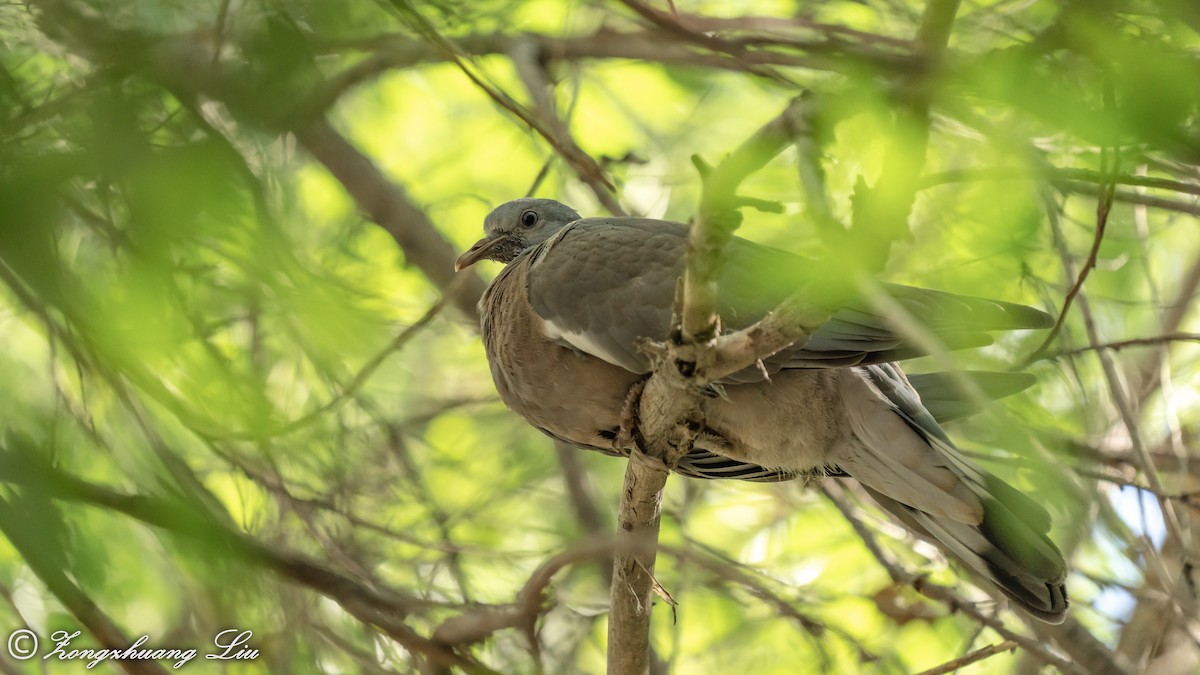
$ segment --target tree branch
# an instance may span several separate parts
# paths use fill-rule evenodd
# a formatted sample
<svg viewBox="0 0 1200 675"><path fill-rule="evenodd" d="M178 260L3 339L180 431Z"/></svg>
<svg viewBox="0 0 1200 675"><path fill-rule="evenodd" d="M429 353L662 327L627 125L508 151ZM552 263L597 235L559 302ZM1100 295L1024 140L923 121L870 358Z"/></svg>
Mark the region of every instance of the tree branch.
<svg viewBox="0 0 1200 675"><path fill-rule="evenodd" d="M568 163L584 183L592 189L598 200L615 215L625 215L616 198L614 186L604 173L603 168L577 145L566 130L552 114L540 116L528 110L498 87L487 81L467 59L467 55L451 40L442 35L408 0L390 0L391 3L416 31L445 53L449 61L457 66L467 78L498 105L528 126L551 145ZM515 51L519 59L522 49L519 44ZM530 91L537 101L537 91ZM522 77L528 76L529 72L523 72ZM522 64L518 62L516 67L521 68Z"/></svg>
<svg viewBox="0 0 1200 675"><path fill-rule="evenodd" d="M654 363L654 372L641 395L638 413L640 437L645 440L645 448L632 447L618 517L619 535L628 539L627 553L618 553L614 571L609 637L609 673L644 673L647 667L649 614L662 493L671 466L690 450L703 424L699 401L703 388L715 380L710 368L725 361L718 361L715 295L720 253L739 222L735 192L741 181L763 166L807 127L802 121L809 108L805 98L798 98L706 176L701 210L689 234L687 261L676 314L681 319L667 343L645 345ZM756 360L753 349L762 345L755 339L766 334L773 338L772 351L807 337L803 322L765 333L761 330L734 341L739 356Z"/></svg>
<svg viewBox="0 0 1200 675"><path fill-rule="evenodd" d="M1053 360L1101 350L1108 350L1117 351L1131 347L1148 347L1160 349L1174 342L1200 342L1200 333L1172 333L1169 334L1143 338L1134 338L1091 345L1070 349L1066 349L1043 355L1030 361Z"/></svg>
<svg viewBox="0 0 1200 675"><path fill-rule="evenodd" d="M705 176L700 209L689 233L684 275L676 301L676 326L666 344L646 345L654 368L642 394L638 411L641 438L645 439L646 453L633 447L627 468L619 517L619 535L633 540L635 554L618 555L612 587L608 653L610 674L641 675L648 669L649 614L662 494L670 467L690 450L703 423L699 400L703 388L715 381L713 367L724 352L723 370L745 360L752 363L789 344L802 343L851 291L858 276L838 281L836 275L817 275L836 288L835 292L795 294L767 319L718 343L720 327L716 312L716 286L723 248L740 222L736 192L741 182L777 155L793 138L811 133L814 100L802 95ZM902 127L888 155L884 173L863 214L856 210L853 234L859 247L850 254L867 260L858 273L877 272L885 265L892 241L907 232L906 223L923 166L928 128L928 95L917 95L905 103L910 122ZM936 64L948 37L959 0L930 0L918 38L928 61ZM624 2L655 23L671 20L633 0Z"/></svg>
<svg viewBox="0 0 1200 675"><path fill-rule="evenodd" d="M627 215L617 199L615 186L603 172L601 165L584 151L575 140L566 124L558 118L552 96L553 88L539 59L540 54L535 43L531 41L523 41L516 44L510 54L517 73L534 103L533 111L528 112L529 117L537 119L543 134L558 153L574 170L577 176L590 188L604 208L617 217Z"/></svg>
<svg viewBox="0 0 1200 675"><path fill-rule="evenodd" d="M736 189L745 178L762 168L794 138L810 134L811 128L808 119L814 112L814 99L810 96L802 96L795 99L776 117L765 125L705 177L703 194L698 215L689 231L680 313L681 338L685 343L712 339L719 334L715 310L716 298L716 284L721 264L721 252L740 222Z"/></svg>
<svg viewBox="0 0 1200 675"><path fill-rule="evenodd" d="M826 39L802 43L789 37L758 36L743 38L741 43L754 42L755 49L732 56L733 43L716 42L710 50L665 28L631 31L620 31L605 27L591 34L560 37L536 33L508 34L476 34L456 37L454 43L461 53L473 56L508 54L522 42L532 42L537 51L550 60L579 61L590 59L630 59L654 63L720 69L743 72L754 66L771 65L855 73L865 68L885 73L896 73L915 69L918 63L907 41L826 24L812 24L811 29L839 36L838 40ZM319 114L328 109L349 89L369 81L390 70L452 60L446 51L425 40L415 40L406 35L386 35L354 42L330 44L330 49L348 47L369 52L368 56L329 79L303 107L312 114ZM673 23L678 26L691 26L704 31L730 27L731 20L683 16ZM752 18L741 21L747 29L755 28L757 23ZM765 49L773 45L792 48L788 51ZM888 45L889 49L877 49L876 44ZM852 36L857 42L845 42ZM797 48L808 52L796 54Z"/></svg>
<svg viewBox="0 0 1200 675"><path fill-rule="evenodd" d="M1115 192L1115 183L1110 182L1103 188L1097 211L1095 234L1085 262L1065 297L1060 311L1053 327L1039 347L1022 362L1016 369L1021 370L1040 358L1049 348L1062 329L1067 315L1075 299L1081 291L1084 284L1091 271L1096 266L1099 249L1102 244Z"/></svg>
<svg viewBox="0 0 1200 675"><path fill-rule="evenodd" d="M1050 166L1028 167L978 167L952 170L926 174L918 182L924 188L966 181L985 180L1001 181L1043 179L1048 180L1057 185L1069 186L1075 183L1087 183L1105 185L1112 183L1157 189L1200 196L1200 184L1157 177L1115 173L1109 174L1087 169L1063 168Z"/></svg>

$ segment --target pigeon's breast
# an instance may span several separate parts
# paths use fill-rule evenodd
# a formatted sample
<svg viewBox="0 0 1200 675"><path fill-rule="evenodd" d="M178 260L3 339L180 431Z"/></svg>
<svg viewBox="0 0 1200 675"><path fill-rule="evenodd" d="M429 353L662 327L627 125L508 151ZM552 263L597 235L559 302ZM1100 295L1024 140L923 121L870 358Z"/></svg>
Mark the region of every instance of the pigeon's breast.
<svg viewBox="0 0 1200 675"><path fill-rule="evenodd" d="M493 380L504 403L535 426L558 439L581 446L609 451L619 428L620 417L630 388L641 376L582 352L547 335L545 322L533 311L528 299L526 279L528 258L516 260L503 270L486 292L481 302L482 332Z"/></svg>

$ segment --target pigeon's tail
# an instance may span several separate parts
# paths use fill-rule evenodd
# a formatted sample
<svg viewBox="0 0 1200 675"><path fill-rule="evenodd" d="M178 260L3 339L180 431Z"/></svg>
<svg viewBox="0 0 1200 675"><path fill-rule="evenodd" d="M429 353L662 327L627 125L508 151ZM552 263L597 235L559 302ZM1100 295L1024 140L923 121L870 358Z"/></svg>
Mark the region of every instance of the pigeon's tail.
<svg viewBox="0 0 1200 675"><path fill-rule="evenodd" d="M1061 554L1048 537L1050 517L1047 511L1027 496L977 466L954 446L903 374L893 363L857 368L841 383L850 430L849 441L836 450L836 463L861 484L887 510L917 533L933 540L974 571L988 579L1027 612L1047 622L1062 622L1068 602L1064 582L1066 566Z"/></svg>
<svg viewBox="0 0 1200 675"><path fill-rule="evenodd" d="M989 496L982 499L984 514L981 523L974 525L937 517L908 506L868 488L867 492L883 507L918 535L935 541L969 567L995 584L1006 596L1031 615L1050 623L1061 623L1069 603L1064 582L1066 567L1061 553L1046 535L1049 528L1049 520L1045 511L1023 494L990 474L984 474Z"/></svg>

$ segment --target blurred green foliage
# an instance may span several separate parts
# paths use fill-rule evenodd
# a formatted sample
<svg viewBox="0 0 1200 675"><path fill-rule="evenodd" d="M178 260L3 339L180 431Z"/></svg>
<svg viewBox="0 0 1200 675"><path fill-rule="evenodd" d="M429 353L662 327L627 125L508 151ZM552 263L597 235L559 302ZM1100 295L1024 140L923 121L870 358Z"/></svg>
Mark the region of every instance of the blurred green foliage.
<svg viewBox="0 0 1200 675"><path fill-rule="evenodd" d="M1073 279L1055 247L1052 220L1076 268L1093 244L1104 172L1175 181L1167 190L1119 185L1095 267L1051 352L1089 345L1083 309L1103 342L1196 331L1194 270L1200 262L1196 221L1200 14L1187 2L963 2L943 68L927 73L911 48L924 8L922 2L679 2L680 13L709 18L692 32L731 40L725 53L648 24L620 2L230 2L34 0L0 5L0 403L0 633L28 626L46 641L53 631L91 628L102 613L131 641L146 633L150 645L207 647L222 628L252 629L261 658L233 665L197 659L190 672L415 672L428 653L398 640L388 620L429 638L445 619L511 603L543 561L611 528L624 465L590 452L570 462L497 402L471 316L449 307L409 333L444 291L421 267L432 258L398 236L429 224L403 218L377 226L384 187L356 196L336 170L348 156L315 152L311 128L326 120L459 251L473 242L491 206L532 191L599 215L600 201L542 137L501 108L465 72L534 109L512 53L523 40L536 45L558 111L579 147L603 165L629 211L686 221L697 209L701 183L689 158L720 161L805 87L829 97L831 116L820 154L834 217L851 223L856 183L879 181L890 147L913 142L894 113L906 98L928 95L933 111L927 160L907 239L892 251L888 280L1038 305L1057 315ZM654 610L653 647L676 673L916 672L1000 639L890 580L834 506L801 486L671 481L668 488L658 579L680 604ZM1146 527L1111 497L1124 483L1147 485L1128 457L1129 440L1094 354L1034 362L1040 385L950 429L964 448L1048 506L1076 572L1069 581L1077 618L1107 645L1117 645L1146 582ZM606 584L600 563L587 559L558 572L537 625L538 657L520 630L504 629L459 653L504 673L604 671ZM1148 448L1184 458L1161 477L1171 494L1196 491L1197 345L1180 342L1166 351L1119 351L1119 366ZM784 204L783 214L749 212L739 235L808 255L829 255L796 178L797 154L789 151L747 180L740 192ZM974 600L988 602L935 553L868 515L889 552ZM951 357L956 367L1006 369L1035 351L1045 334L1017 334ZM4 672L80 672L80 662L9 661ZM390 601L386 619L354 609L359 587ZM1013 672L1025 656L1005 653L970 672ZM580 513L581 497L599 511L599 530ZM586 493L573 495L567 475L581 468ZM322 584L314 570L332 570L346 585ZM910 609L898 613L879 598L887 590ZM87 629L78 646L102 643Z"/></svg>

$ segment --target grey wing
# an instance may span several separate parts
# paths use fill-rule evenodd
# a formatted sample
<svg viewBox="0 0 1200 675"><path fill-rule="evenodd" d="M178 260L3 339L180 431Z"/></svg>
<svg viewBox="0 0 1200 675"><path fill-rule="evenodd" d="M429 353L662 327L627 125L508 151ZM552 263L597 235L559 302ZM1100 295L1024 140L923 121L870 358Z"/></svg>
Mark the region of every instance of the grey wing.
<svg viewBox="0 0 1200 675"><path fill-rule="evenodd" d="M916 357L924 353L906 334L869 308L869 303L862 299L853 299L815 332L802 348L785 350L765 361L767 373L783 368L823 368L875 364ZM989 331L1049 327L1053 318L1039 310L1017 304L892 284L881 284L885 292L950 349L984 346L992 342ZM730 328L742 328L764 316L794 290L811 280L808 261L788 253L735 238L729 247L727 267L718 287L722 297L721 315ZM735 382L750 382L761 379L761 369L754 368L736 374L730 379Z"/></svg>
<svg viewBox="0 0 1200 675"><path fill-rule="evenodd" d="M649 219L623 218L578 220L531 254L535 257L529 273L529 299L551 338L633 372L649 372L649 361L636 350L637 338L665 339L669 326L676 283L681 273L686 232L685 225Z"/></svg>
<svg viewBox="0 0 1200 675"><path fill-rule="evenodd" d="M668 331L676 284L682 271L687 232L686 225L650 219L628 218L594 218L577 221L533 252L535 261L530 271L530 299L550 335L575 348L635 372L648 372L649 362L635 349L638 337L663 339ZM784 368L833 368L886 362L918 356L923 353L907 336L869 309L864 301L854 301L824 324L802 349L785 349L764 362L768 373ZM738 330L758 320L809 279L809 261L792 254L736 238L727 247L727 258L718 286L718 310L727 327ZM952 350L990 344L988 331L1049 326L1051 317L1035 309L1013 304L885 283L885 290ZM761 381L762 370L752 367L729 378L732 383Z"/></svg>

